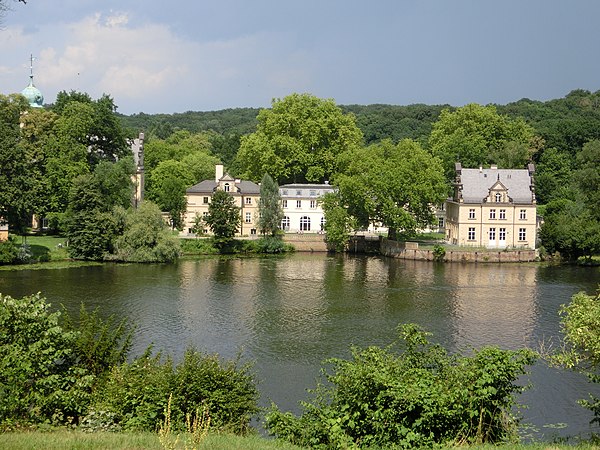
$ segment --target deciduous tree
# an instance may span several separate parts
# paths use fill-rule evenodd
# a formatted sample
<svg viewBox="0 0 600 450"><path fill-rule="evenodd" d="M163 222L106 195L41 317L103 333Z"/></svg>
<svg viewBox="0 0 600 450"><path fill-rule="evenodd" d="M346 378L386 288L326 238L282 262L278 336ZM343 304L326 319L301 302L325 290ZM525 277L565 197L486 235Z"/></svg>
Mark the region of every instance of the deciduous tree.
<svg viewBox="0 0 600 450"><path fill-rule="evenodd" d="M239 230L241 218L240 217L240 208L235 204L235 200L231 195L221 190L217 190L213 195L208 209L208 213L204 220L214 234L216 243L222 246L231 240Z"/></svg>
<svg viewBox="0 0 600 450"><path fill-rule="evenodd" d="M333 100L323 100L309 94L293 94L281 99L273 99L272 108L261 110L258 116L258 124L256 133L243 137L235 164L243 170L243 177L257 181L267 172L279 183L288 182L323 182L333 175L335 157L341 153L359 146L362 142L362 134L357 126L353 115L343 113L335 104Z"/></svg>
<svg viewBox="0 0 600 450"><path fill-rule="evenodd" d="M365 227L374 222L388 227L390 238L394 239L397 233L407 236L413 235L417 229L426 227L434 222L433 207L445 201L447 189L440 160L430 155L417 143L407 139L395 145L387 141L364 148L346 152L338 158L338 173L333 180L339 188L340 204L347 206L349 214L356 219L360 226Z"/></svg>

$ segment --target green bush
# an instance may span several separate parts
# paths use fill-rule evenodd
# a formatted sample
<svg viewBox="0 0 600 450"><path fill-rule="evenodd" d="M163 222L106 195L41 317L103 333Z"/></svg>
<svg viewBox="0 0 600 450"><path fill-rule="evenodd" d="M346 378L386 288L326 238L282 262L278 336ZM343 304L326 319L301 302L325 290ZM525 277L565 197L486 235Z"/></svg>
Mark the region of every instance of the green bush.
<svg viewBox="0 0 600 450"><path fill-rule="evenodd" d="M427 334L415 325L405 325L400 330L402 345L400 352L392 352L393 345L387 348L371 347L366 349L352 348L352 360L331 359L331 370L326 371L326 382L316 387L314 400L302 404L304 411L300 417L281 412L274 406L267 416L266 424L270 433L297 445L318 448L374 447L379 448L413 448L448 443L496 443L515 436L517 420L511 413L515 394L523 390L514 382L535 359L534 353L527 350L505 351L489 347L476 351L472 357L450 356L443 348L428 341Z"/></svg>
<svg viewBox="0 0 600 450"><path fill-rule="evenodd" d="M258 412L257 402L258 394L248 365L238 366L237 362L221 362L215 355L204 355L192 349L188 349L181 364L175 367L170 359L161 362L161 355L151 356L149 350L130 364L124 364L114 367L104 387L97 391L95 404L91 407L93 411L102 412L105 418L112 417L117 425L126 430L153 431L164 421L164 415L171 393L173 397L171 407L172 426L179 430L185 429L187 414L193 416L206 408L211 419L211 427L243 434L248 430L251 416ZM113 424L104 423L100 425L107 428Z"/></svg>
<svg viewBox="0 0 600 450"><path fill-rule="evenodd" d="M433 250L433 257L435 261L443 262L446 254L446 249L442 246L438 244L435 244Z"/></svg>
<svg viewBox="0 0 600 450"><path fill-rule="evenodd" d="M200 254L209 255L218 254L219 250L214 246L212 239L208 238L201 238L199 239L181 239L180 241L183 254L193 255L194 254Z"/></svg>
<svg viewBox="0 0 600 450"><path fill-rule="evenodd" d="M0 295L0 422L27 423L57 422L62 423L74 420L86 410L89 395L94 377L77 364L78 356L76 350L77 331L66 331L59 323L60 312L50 312L48 303L38 294L18 299Z"/></svg>
<svg viewBox="0 0 600 450"><path fill-rule="evenodd" d="M18 257L19 247L15 243L12 235L8 240L0 241L0 265L9 264L14 264L18 262Z"/></svg>
<svg viewBox="0 0 600 450"><path fill-rule="evenodd" d="M280 236L265 236L267 237L260 238L257 242L258 249L257 249L259 253L272 254L291 252L295 250L291 244L286 244Z"/></svg>

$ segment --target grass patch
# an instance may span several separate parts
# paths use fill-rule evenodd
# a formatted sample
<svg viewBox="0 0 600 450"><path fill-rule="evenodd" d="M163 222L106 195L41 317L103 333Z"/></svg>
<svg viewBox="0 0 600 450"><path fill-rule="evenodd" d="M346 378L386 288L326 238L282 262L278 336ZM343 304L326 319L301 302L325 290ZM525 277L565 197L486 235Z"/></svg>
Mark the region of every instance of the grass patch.
<svg viewBox="0 0 600 450"><path fill-rule="evenodd" d="M66 245L66 238L58 236L36 235L30 235L26 236L15 236L16 245L28 244L32 253L32 256L35 261L51 261L68 260L69 258Z"/></svg>
<svg viewBox="0 0 600 450"><path fill-rule="evenodd" d="M49 432L12 432L0 434L0 448L16 450L44 449L49 450L56 450L137 449L163 449L157 433L114 433L102 432L88 433L77 431L60 430ZM176 449L207 449L236 450L240 449L249 450L299 450L301 447L256 436L243 437L225 434L209 434L196 446L191 446L190 436L186 433L181 433L177 442Z"/></svg>

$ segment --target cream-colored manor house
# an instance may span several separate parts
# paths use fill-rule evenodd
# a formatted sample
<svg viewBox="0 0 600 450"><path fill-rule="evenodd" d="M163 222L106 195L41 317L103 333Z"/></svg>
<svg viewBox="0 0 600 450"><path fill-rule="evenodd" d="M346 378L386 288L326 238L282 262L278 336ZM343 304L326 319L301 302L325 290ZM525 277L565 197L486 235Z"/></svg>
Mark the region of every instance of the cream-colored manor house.
<svg viewBox="0 0 600 450"><path fill-rule="evenodd" d="M217 165L215 169L215 179L202 181L186 190L187 207L184 217L184 225L182 234L193 234L192 231L196 215L205 216L208 214L208 208L212 198L213 193L217 190L222 190L229 193L234 199L237 206L240 207L241 219L241 223L238 235L257 235L257 229L258 207L260 196L260 189L259 185L250 181L236 179L224 172L223 165ZM208 228L203 231L209 233Z"/></svg>
<svg viewBox="0 0 600 450"><path fill-rule="evenodd" d="M533 164L528 165L527 169L499 169L493 165L489 168L463 169L460 163L456 163L456 176L454 197L446 201L446 239L448 243L457 245L492 248L514 248L535 249L537 225L536 218L536 205L533 176L534 170Z"/></svg>
<svg viewBox="0 0 600 450"><path fill-rule="evenodd" d="M236 204L241 210L241 226L238 235L245 236L258 235L257 219L260 196L260 186L250 181L236 179L225 173L222 165L217 165L215 169L215 180L205 180L193 186L186 191L187 206L184 221L183 235L191 235L196 215L203 216L208 215L208 208L215 190L223 190L233 196ZM335 191L333 187L328 184L289 184L280 186L279 190L282 201L283 218L280 228L287 233L322 233L324 224L324 213L321 207L319 200L324 194ZM205 228L204 233L208 233L211 231Z"/></svg>

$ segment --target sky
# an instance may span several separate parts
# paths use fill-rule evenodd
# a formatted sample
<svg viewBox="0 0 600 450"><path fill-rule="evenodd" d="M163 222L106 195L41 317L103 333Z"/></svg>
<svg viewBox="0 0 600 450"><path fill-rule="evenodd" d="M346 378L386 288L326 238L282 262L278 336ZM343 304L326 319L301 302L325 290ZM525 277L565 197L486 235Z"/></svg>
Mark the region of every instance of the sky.
<svg viewBox="0 0 600 450"><path fill-rule="evenodd" d="M34 56L34 85L43 92L46 103L53 103L59 91L87 92L93 99L108 93L123 114L208 111L239 107L270 107L272 100L297 92L333 99L338 105L378 103L404 105L416 103L462 105L474 102L504 104L524 98L543 100L563 97L574 89L600 90L600 26L600 0L214 0L28 0L26 5L12 0L4 0L11 8L0 21L0 94L19 92L29 83L30 54Z"/></svg>

